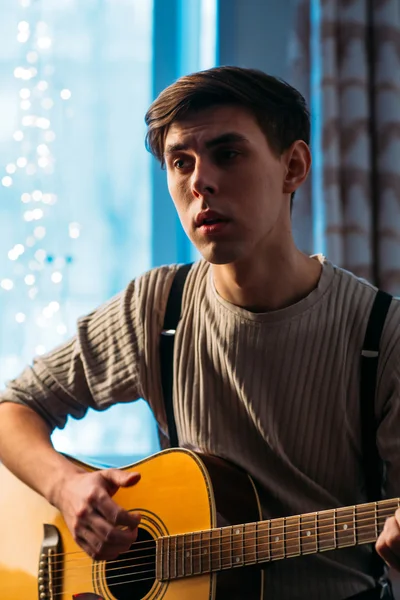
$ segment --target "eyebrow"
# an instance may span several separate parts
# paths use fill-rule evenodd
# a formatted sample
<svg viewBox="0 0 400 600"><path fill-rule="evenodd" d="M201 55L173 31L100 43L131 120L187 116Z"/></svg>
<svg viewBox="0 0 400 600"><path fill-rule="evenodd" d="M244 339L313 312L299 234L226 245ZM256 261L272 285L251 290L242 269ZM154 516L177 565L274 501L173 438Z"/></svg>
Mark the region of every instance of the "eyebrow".
<svg viewBox="0 0 400 600"><path fill-rule="evenodd" d="M240 142L248 142L247 138L241 134L234 132L228 132L205 142L205 147L209 149L214 147L225 143ZM191 147L187 144L181 143L177 143L168 145L165 150L165 155L171 154L175 152L188 150Z"/></svg>

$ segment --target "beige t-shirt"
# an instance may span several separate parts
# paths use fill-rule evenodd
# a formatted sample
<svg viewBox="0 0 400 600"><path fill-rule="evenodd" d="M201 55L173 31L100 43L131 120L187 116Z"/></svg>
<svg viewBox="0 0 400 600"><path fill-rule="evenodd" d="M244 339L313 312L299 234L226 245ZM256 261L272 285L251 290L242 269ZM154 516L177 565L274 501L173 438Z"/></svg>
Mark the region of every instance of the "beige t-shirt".
<svg viewBox="0 0 400 600"><path fill-rule="evenodd" d="M264 518L321 510L365 501L359 407L359 377L360 355L375 290L373 286L328 262L324 263L319 284L306 298L287 308L267 313L255 314L233 305L219 297L213 285L209 264L200 260L190 271L184 293L182 318L176 335L174 380L175 384L174 407L181 446L227 458L246 470L253 476L262 491ZM49 354L41 357L17 379L10 383L0 400L23 402L36 410L53 426L64 426L67 414L82 418L88 406L103 410L116 402L128 402L142 397L147 400L162 428L166 429L160 379L159 338L168 294L176 266L153 269L131 283L123 293L78 322L77 336ZM368 575L370 546L362 546L270 563L266 570L266 597L274 600L333 599L345 598L372 586L372 580ZM393 300L382 337L375 414L379 423L378 446L388 470L387 496L400 496L400 468L399 337L400 301Z"/></svg>

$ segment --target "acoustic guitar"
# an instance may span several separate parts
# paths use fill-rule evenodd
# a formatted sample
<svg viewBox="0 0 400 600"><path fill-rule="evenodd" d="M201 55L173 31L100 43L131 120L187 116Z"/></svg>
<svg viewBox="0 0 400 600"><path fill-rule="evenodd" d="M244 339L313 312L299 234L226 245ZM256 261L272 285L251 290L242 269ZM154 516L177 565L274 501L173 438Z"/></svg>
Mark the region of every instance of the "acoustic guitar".
<svg viewBox="0 0 400 600"><path fill-rule="evenodd" d="M126 510L142 513L137 542L115 560L99 561L90 559L74 541L60 513L40 496L23 484L4 467L0 467L0 507L2 518L0 545L0 600L165 600L263 599L263 570L268 562L313 553L374 542L382 529L385 521L400 505L400 499L395 499L263 521L256 486L248 475L219 458L199 455L182 449L165 450L124 470L141 472L141 481L131 488L121 488L113 498ZM78 462L90 472L95 468Z"/></svg>

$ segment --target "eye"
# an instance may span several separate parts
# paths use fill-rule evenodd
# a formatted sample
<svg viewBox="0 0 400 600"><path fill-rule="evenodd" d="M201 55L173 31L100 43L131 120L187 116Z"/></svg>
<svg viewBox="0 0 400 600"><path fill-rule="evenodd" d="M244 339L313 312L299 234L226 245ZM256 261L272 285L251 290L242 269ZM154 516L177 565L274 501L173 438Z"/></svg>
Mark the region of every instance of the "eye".
<svg viewBox="0 0 400 600"><path fill-rule="evenodd" d="M240 154L237 150L229 149L222 149L218 152L218 156L219 160L225 161L229 161L235 158Z"/></svg>
<svg viewBox="0 0 400 600"><path fill-rule="evenodd" d="M188 166L188 161L184 159L180 158L181 159L175 159L177 160L173 161L173 167L178 170L181 170Z"/></svg>

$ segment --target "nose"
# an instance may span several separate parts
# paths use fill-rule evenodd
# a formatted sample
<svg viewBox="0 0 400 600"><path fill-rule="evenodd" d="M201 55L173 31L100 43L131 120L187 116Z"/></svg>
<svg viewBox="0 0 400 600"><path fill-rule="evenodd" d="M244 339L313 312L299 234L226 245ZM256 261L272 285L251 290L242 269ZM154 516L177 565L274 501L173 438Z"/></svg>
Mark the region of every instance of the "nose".
<svg viewBox="0 0 400 600"><path fill-rule="evenodd" d="M218 191L218 176L216 168L209 161L203 160L198 160L192 174L191 186L193 195L197 198L199 198L211 195L215 195Z"/></svg>

